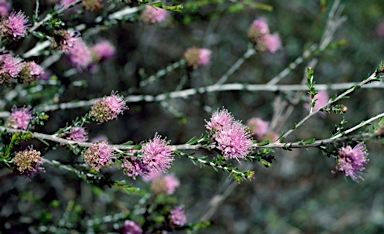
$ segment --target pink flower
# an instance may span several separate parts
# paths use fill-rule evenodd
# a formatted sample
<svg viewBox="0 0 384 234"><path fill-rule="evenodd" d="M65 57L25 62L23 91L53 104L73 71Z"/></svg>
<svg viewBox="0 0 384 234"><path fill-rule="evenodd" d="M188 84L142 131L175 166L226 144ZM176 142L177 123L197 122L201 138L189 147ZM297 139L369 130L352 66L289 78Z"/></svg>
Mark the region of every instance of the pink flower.
<svg viewBox="0 0 384 234"><path fill-rule="evenodd" d="M53 36L51 40L51 46L55 49L59 49L63 51L63 52L67 51L71 48L73 48L78 41L82 39L78 39L79 33L75 31L70 30L66 31L68 30L59 29L61 30L54 30L53 32Z"/></svg>
<svg viewBox="0 0 384 234"><path fill-rule="evenodd" d="M260 137L268 133L269 129L269 122L265 121L260 118L252 118L247 121L247 125L252 133L257 136Z"/></svg>
<svg viewBox="0 0 384 234"><path fill-rule="evenodd" d="M161 8L156 7L147 5L145 9L141 12L141 17L142 21L149 24L153 24L161 22L165 20L169 15L169 13L165 10Z"/></svg>
<svg viewBox="0 0 384 234"><path fill-rule="evenodd" d="M246 158L247 154L251 152L252 142L250 135L245 126L238 122L234 122L224 126L221 130L216 132L213 136L218 144L217 148L221 151L226 159L234 159L238 160L240 158Z"/></svg>
<svg viewBox="0 0 384 234"><path fill-rule="evenodd" d="M123 111L127 109L123 97L118 96L117 93L111 92L111 95L95 101L95 103L92 107L90 113L91 117L96 121L100 123L106 122L111 120L117 118L118 115L123 113Z"/></svg>
<svg viewBox="0 0 384 234"><path fill-rule="evenodd" d="M83 152L84 161L91 167L96 170L99 171L100 169L109 165L114 154L113 148L108 145L107 142L103 141L102 142L93 144Z"/></svg>
<svg viewBox="0 0 384 234"><path fill-rule="evenodd" d="M146 182L152 181L158 178L162 177L163 173L160 171L152 171L148 172L149 173L143 175L143 180Z"/></svg>
<svg viewBox="0 0 384 234"><path fill-rule="evenodd" d="M135 222L130 220L126 220L124 223L123 227L121 229L121 233L124 234L142 234L142 230L139 225Z"/></svg>
<svg viewBox="0 0 384 234"><path fill-rule="evenodd" d="M20 109L16 109L18 108L14 106L12 109L12 112L10 116L7 121L7 126L17 129L26 130L28 126L30 121L33 117L32 111L31 111L29 107L25 107Z"/></svg>
<svg viewBox="0 0 384 234"><path fill-rule="evenodd" d="M329 97L326 91L325 90L321 90L314 96L315 104L313 108L313 111L317 111L318 110L328 102L329 98ZM309 104L304 105L305 108L309 110L311 106L311 102L309 102ZM326 114L323 112L319 112L319 114L324 115Z"/></svg>
<svg viewBox="0 0 384 234"><path fill-rule="evenodd" d="M382 20L376 27L375 32L376 30L376 35L379 37L384 37L384 20Z"/></svg>
<svg viewBox="0 0 384 234"><path fill-rule="evenodd" d="M159 134L155 134L154 138L148 142L143 144L141 150L142 154L141 159L143 163L148 170L149 172L154 171L160 171L165 172L171 166L173 159L172 153L172 149L168 146L166 141L165 140L160 138Z"/></svg>
<svg viewBox="0 0 384 234"><path fill-rule="evenodd" d="M109 139L104 135L97 135L97 136L91 139L91 143L92 142L107 141Z"/></svg>
<svg viewBox="0 0 384 234"><path fill-rule="evenodd" d="M159 194L164 193L169 194L169 195L174 193L175 189L180 186L180 181L173 175L165 175L167 176L160 177L152 181L151 188L154 194Z"/></svg>
<svg viewBox="0 0 384 234"><path fill-rule="evenodd" d="M76 0L60 0L60 5L64 6L65 7L66 7L74 3Z"/></svg>
<svg viewBox="0 0 384 234"><path fill-rule="evenodd" d="M39 165L40 165L42 161L41 154L40 152L32 149L25 149L24 151L20 151L14 156L13 161L15 166L15 170L14 171L18 174L28 176L28 177L35 173L39 170Z"/></svg>
<svg viewBox="0 0 384 234"><path fill-rule="evenodd" d="M253 21L253 22L251 26L249 27L248 32L248 37L255 45L257 50L261 51L262 52L268 52L273 53L277 51L277 50L281 48L281 41L279 35L276 33L270 34L269 29L267 22L264 18L258 18Z"/></svg>
<svg viewBox="0 0 384 234"><path fill-rule="evenodd" d="M67 137L65 137L69 140L71 140L79 142L86 142L88 139L88 134L84 128L80 127L72 127Z"/></svg>
<svg viewBox="0 0 384 234"><path fill-rule="evenodd" d="M211 118L210 121L206 121L206 128L212 132L219 131L225 126L230 125L234 120L234 119L231 114L227 110L223 108L220 112L219 110L213 113Z"/></svg>
<svg viewBox="0 0 384 234"><path fill-rule="evenodd" d="M42 67L34 62L35 61L31 61L29 62L23 62L22 65L23 67L19 74L19 82L22 83L29 83L37 79L40 79L43 75L45 73Z"/></svg>
<svg viewBox="0 0 384 234"><path fill-rule="evenodd" d="M338 152L338 155L336 167L337 170L340 171L344 172L345 176L349 176L350 177L355 181L356 181L360 178L362 179L361 175L365 168L365 165L368 163L369 159L367 158L367 154L368 154L364 144L362 143L358 143L352 150L352 147L348 145L348 146L340 148Z"/></svg>
<svg viewBox="0 0 384 234"><path fill-rule="evenodd" d="M121 166L123 169L124 174L133 178L133 179L137 179L135 178L140 175L141 176L145 175L148 172L145 165L138 159L136 158L132 158L128 157L124 159L121 165Z"/></svg>
<svg viewBox="0 0 384 234"><path fill-rule="evenodd" d="M281 43L279 35L276 33L272 34L267 34L262 37L262 39L265 45L266 50L271 53L273 53L277 51L277 50L281 48Z"/></svg>
<svg viewBox="0 0 384 234"><path fill-rule="evenodd" d="M28 27L28 17L27 17L23 14L25 13L19 12L18 13L12 12L9 17L5 20L3 22L4 27L5 25L6 34L13 36L15 38L19 36L21 37L25 36L26 31Z"/></svg>
<svg viewBox="0 0 384 234"><path fill-rule="evenodd" d="M191 47L186 50L183 56L187 64L187 66L194 68L196 68L201 65L208 65L210 61L211 54L211 50L205 48Z"/></svg>
<svg viewBox="0 0 384 234"><path fill-rule="evenodd" d="M21 61L23 61L19 58L16 58L12 56L9 54L2 54L4 55L0 55L0 75L1 79L0 84L2 83L9 82L10 79L12 78L16 78L21 70L22 69L22 65Z"/></svg>
<svg viewBox="0 0 384 234"><path fill-rule="evenodd" d="M186 216L182 207L178 207L173 209L170 211L170 220L171 224L178 226L183 226L186 222L187 221Z"/></svg>
<svg viewBox="0 0 384 234"><path fill-rule="evenodd" d="M269 27L267 22L265 18L256 18L253 22L251 27L255 28L259 34L269 34Z"/></svg>
<svg viewBox="0 0 384 234"><path fill-rule="evenodd" d="M0 16L7 16L9 13L10 7L11 9L11 4L5 0L0 0Z"/></svg>
<svg viewBox="0 0 384 234"><path fill-rule="evenodd" d="M68 48L66 52L68 58L72 65L76 66L79 69L83 69L87 68L87 66L91 64L92 61L91 52L84 42L82 40L79 36L78 38L74 38L73 42L73 46Z"/></svg>
<svg viewBox="0 0 384 234"><path fill-rule="evenodd" d="M91 47L90 49L92 52L97 61L104 60L106 60L112 57L115 53L115 47L109 42L105 40L101 40L103 41L100 41L96 44Z"/></svg>

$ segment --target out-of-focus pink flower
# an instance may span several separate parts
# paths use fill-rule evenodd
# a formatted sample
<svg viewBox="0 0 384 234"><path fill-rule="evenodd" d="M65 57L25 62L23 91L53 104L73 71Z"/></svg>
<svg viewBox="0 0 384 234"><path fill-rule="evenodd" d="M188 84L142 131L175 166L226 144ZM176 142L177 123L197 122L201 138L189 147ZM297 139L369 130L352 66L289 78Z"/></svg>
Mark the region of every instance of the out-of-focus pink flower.
<svg viewBox="0 0 384 234"><path fill-rule="evenodd" d="M70 5L74 3L76 0L60 0L60 5L65 7Z"/></svg>
<svg viewBox="0 0 384 234"><path fill-rule="evenodd" d="M23 67L20 72L18 78L20 83L29 83L37 79L40 79L44 73L44 69L39 65L34 62L35 61L31 61L29 62L23 62L22 65Z"/></svg>
<svg viewBox="0 0 384 234"><path fill-rule="evenodd" d="M158 171L165 172L172 165L173 159L172 151L165 140L160 138L159 134L155 134L154 138L151 140L143 144L141 150L142 154L141 158L143 163L148 170L149 172L154 171Z"/></svg>
<svg viewBox="0 0 384 234"><path fill-rule="evenodd" d="M170 221L172 225L181 226L182 226L186 223L187 219L185 213L184 214L184 209L182 207L178 207L173 209L170 211Z"/></svg>
<svg viewBox="0 0 384 234"><path fill-rule="evenodd" d="M11 5L8 1L4 0L0 0L0 16L7 16L9 13L11 6Z"/></svg>
<svg viewBox="0 0 384 234"><path fill-rule="evenodd" d="M103 40L101 41L100 41L91 47L90 49L95 59L94 60L98 61L102 60L106 60L112 57L115 53L115 48L109 41Z"/></svg>
<svg viewBox="0 0 384 234"><path fill-rule="evenodd" d="M146 182L152 181L158 178L162 177L163 173L164 172L158 171L151 171L147 174L143 175L143 180Z"/></svg>
<svg viewBox="0 0 384 234"><path fill-rule="evenodd" d="M113 148L108 145L107 142L103 141L101 142L92 144L92 145L83 152L84 161L91 167L96 170L99 171L100 169L109 165L113 156L114 156L114 152Z"/></svg>
<svg viewBox="0 0 384 234"><path fill-rule="evenodd" d="M381 20L377 26L376 27L375 31L377 36L382 37L384 37L384 20Z"/></svg>
<svg viewBox="0 0 384 234"><path fill-rule="evenodd" d="M267 22L266 19L262 18L256 18L251 25L248 30L248 37L255 45L257 50L261 51L262 52L268 52L273 53L277 51L277 50L281 48L281 41L279 35L276 33L271 34L269 30L269 27Z"/></svg>
<svg viewBox="0 0 384 234"><path fill-rule="evenodd" d="M33 117L33 114L29 107L26 107L19 109L18 108L14 106L12 109L12 113L11 114L7 121L7 123L6 125L12 128L24 130L26 130L28 126L30 121Z"/></svg>
<svg viewBox="0 0 384 234"><path fill-rule="evenodd" d="M142 234L142 230L139 225L135 222L130 220L126 220L124 223L123 227L121 229L121 233L124 234Z"/></svg>
<svg viewBox="0 0 384 234"><path fill-rule="evenodd" d="M165 175L167 176L159 177L152 181L151 188L154 194L166 193L167 194L173 194L176 188L179 187L180 183L180 181L173 175Z"/></svg>
<svg viewBox="0 0 384 234"><path fill-rule="evenodd" d="M69 132L68 136L66 138L69 140L71 140L79 142L86 142L88 139L88 134L84 128L82 127L72 127L70 131Z"/></svg>
<svg viewBox="0 0 384 234"><path fill-rule="evenodd" d="M169 15L168 11L164 10L164 9L152 6L148 6L148 4L145 9L141 12L141 18L143 22L150 24L155 24L164 21Z"/></svg>
<svg viewBox="0 0 384 234"><path fill-rule="evenodd" d="M91 143L92 142L107 141L108 141L108 140L107 136L103 135L97 135L97 136L91 139Z"/></svg>
<svg viewBox="0 0 384 234"><path fill-rule="evenodd" d="M265 121L260 118L252 118L247 121L247 125L249 128L252 134L256 135L256 136L260 137L268 133L269 129L269 122Z"/></svg>
<svg viewBox="0 0 384 234"><path fill-rule="evenodd" d="M35 173L39 170L39 166L42 162L42 158L40 157L41 153L38 151L31 149L26 149L26 150L18 152L13 159L14 165L15 165L15 169L14 171L18 174L28 176L28 177Z"/></svg>
<svg viewBox="0 0 384 234"><path fill-rule="evenodd" d="M362 179L361 175L365 169L365 165L367 164L369 160L367 157L368 154L364 144L363 143L359 143L353 148L350 146L343 147L339 149L338 154L336 169L339 171L342 171L345 175L351 177L356 182L359 178Z"/></svg>
<svg viewBox="0 0 384 234"><path fill-rule="evenodd" d="M19 58L13 57L12 55L8 54L2 54L4 55L0 55L0 75L1 79L0 84L7 82L12 78L16 78L23 67L21 61L23 61Z"/></svg>
<svg viewBox="0 0 384 234"><path fill-rule="evenodd" d="M9 17L5 19L2 23L4 27L3 28L3 34L6 34L11 36L14 38L21 37L25 36L26 31L28 27L28 17L25 16L23 12L17 12L19 13L12 12L9 16Z"/></svg>
<svg viewBox="0 0 384 234"><path fill-rule="evenodd" d="M68 58L72 65L76 66L79 69L83 69L87 68L87 66L91 64L92 60L91 52L84 42L82 40L80 37L78 37L74 39L73 47L68 47L68 48L66 52Z"/></svg>
<svg viewBox="0 0 384 234"><path fill-rule="evenodd" d="M314 96L314 100L316 100L315 104L313 108L313 111L317 111L318 110L328 102L329 98L329 97L326 91L325 90L321 90ZM310 103L304 105L305 108L309 110L311 106L311 102L308 102ZM325 112L319 112L319 114L325 115Z"/></svg>
<svg viewBox="0 0 384 234"><path fill-rule="evenodd" d="M116 92L112 92L111 95L95 101L95 103L92 107L90 113L91 117L96 121L100 123L106 122L111 120L117 118L118 115L123 113L124 110L128 109L125 104L123 97L119 96L118 96Z"/></svg>
<svg viewBox="0 0 384 234"><path fill-rule="evenodd" d="M201 65L208 65L210 61L211 55L211 50L205 48L191 47L186 50L183 56L187 64L187 66L194 68L196 68Z"/></svg>
<svg viewBox="0 0 384 234"><path fill-rule="evenodd" d="M59 29L61 30L54 30L53 32L53 36L51 40L51 45L53 49L59 49L63 51L64 52L68 51L71 48L75 46L79 39L78 40L79 33L75 31L70 30L66 31L68 30Z"/></svg>

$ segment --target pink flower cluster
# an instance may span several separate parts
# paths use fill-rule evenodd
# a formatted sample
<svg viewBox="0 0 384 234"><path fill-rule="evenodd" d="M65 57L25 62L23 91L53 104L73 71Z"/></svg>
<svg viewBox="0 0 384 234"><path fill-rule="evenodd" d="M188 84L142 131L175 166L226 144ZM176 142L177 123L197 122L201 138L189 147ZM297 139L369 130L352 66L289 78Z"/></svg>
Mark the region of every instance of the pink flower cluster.
<svg viewBox="0 0 384 234"><path fill-rule="evenodd" d="M142 155L139 157L128 157L124 158L121 165L123 169L125 174L129 176L134 178L137 176L146 176L153 173L158 172L166 172L167 168L168 170L172 164L173 160L172 150L164 139L161 139L159 135L156 133L153 139L143 144L142 148L138 153Z"/></svg>
<svg viewBox="0 0 384 234"><path fill-rule="evenodd" d="M216 111L211 117L210 121L207 121L206 127L210 132L213 138L217 143L217 147L223 154L226 159L240 159L245 158L247 154L251 152L252 148L252 142L250 134L247 128L238 121L234 120L234 119L224 107L221 111Z"/></svg>
<svg viewBox="0 0 384 234"><path fill-rule="evenodd" d="M91 167L96 170L99 171L100 169L109 165L114 155L114 151L113 148L108 145L107 142L103 141L101 142L92 144L92 145L83 152L84 161Z"/></svg>
<svg viewBox="0 0 384 234"><path fill-rule="evenodd" d="M30 82L41 78L44 73L44 69L33 61L27 62L22 62L22 60L9 54L2 54L0 57L0 84L7 83L13 78L18 78L19 83L30 83Z"/></svg>
<svg viewBox="0 0 384 234"><path fill-rule="evenodd" d="M204 48L192 47L188 49L187 49L184 54L183 56L186 62L188 67L196 68L199 66L204 65L208 65L210 61L211 54L211 50Z"/></svg>
<svg viewBox="0 0 384 234"><path fill-rule="evenodd" d="M169 13L165 10L164 9L153 6L151 6L147 5L143 11L141 12L141 16L140 16L142 21L149 24L154 24L159 23L165 20L169 15Z"/></svg>
<svg viewBox="0 0 384 234"><path fill-rule="evenodd" d="M23 12L12 12L9 16L3 19L0 23L0 29L1 37L3 38L7 38L16 39L19 37L24 37L29 26L28 23L28 19Z"/></svg>
<svg viewBox="0 0 384 234"><path fill-rule="evenodd" d="M248 38L256 45L256 49L262 52L267 52L265 51L272 53L276 52L277 50L281 48L281 43L279 35L276 33L271 34L269 28L267 21L263 18L256 18L251 25L248 30Z"/></svg>
<svg viewBox="0 0 384 234"><path fill-rule="evenodd" d="M90 48L91 52L93 56L93 60L96 61L103 61L108 59L112 57L115 53L115 48L110 42L105 40L102 40L100 41L91 47Z"/></svg>
<svg viewBox="0 0 384 234"><path fill-rule="evenodd" d="M278 137L278 135L274 132L270 130L269 122L265 121L260 118L252 118L247 121L247 125L249 128L252 134L256 136L257 139L262 141L265 140L270 140L268 141L273 142L277 141Z"/></svg>
<svg viewBox="0 0 384 234"><path fill-rule="evenodd" d="M9 127L17 129L26 130L28 126L30 121L33 117L33 114L29 107L26 107L19 109L18 108L14 106L12 109L12 112L10 116L7 121L6 125Z"/></svg>
<svg viewBox="0 0 384 234"><path fill-rule="evenodd" d="M92 107L90 112L90 116L96 121L100 123L106 122L111 120L117 118L118 115L123 113L124 110L128 109L125 104L123 97L119 96L118 96L116 92L112 92L110 96L107 96L103 98L96 101Z"/></svg>
<svg viewBox="0 0 384 234"><path fill-rule="evenodd" d="M157 178L152 181L151 185L151 189L154 194L159 194L163 193L168 194L173 194L177 187L179 187L180 183L180 181L173 175L165 175L167 176L162 176Z"/></svg>
<svg viewBox="0 0 384 234"><path fill-rule="evenodd" d="M73 44L67 48L66 53L67 57L71 64L81 70L81 69L85 69L90 65L92 61L91 52L87 46L80 37L77 37L72 39L71 43Z"/></svg>
<svg viewBox="0 0 384 234"><path fill-rule="evenodd" d="M88 134L84 128L82 127L72 127L69 132L66 136L66 139L75 141L80 142L86 142L88 139Z"/></svg>
<svg viewBox="0 0 384 234"><path fill-rule="evenodd" d="M367 151L364 144L363 143L359 143L353 148L349 145L345 147L340 148L338 152L338 156L337 161L336 168L338 171L342 171L345 175L350 177L355 181L356 181L360 178L362 179L361 175L365 169L365 165L367 164L369 160L367 157Z"/></svg>
<svg viewBox="0 0 384 234"><path fill-rule="evenodd" d="M32 149L26 149L26 150L18 152L14 157L13 159L15 167L15 173L22 175L28 176L28 177L35 173L39 170L39 165L40 165L42 161L41 154L40 152Z"/></svg>
<svg viewBox="0 0 384 234"><path fill-rule="evenodd" d="M186 223L187 219L185 213L184 214L184 209L181 207L176 207L170 211L170 221L172 225L181 226L182 226Z"/></svg>
<svg viewBox="0 0 384 234"><path fill-rule="evenodd" d="M139 225L135 222L130 220L126 220L124 223L123 227L121 229L121 233L124 234L142 234L143 232Z"/></svg>

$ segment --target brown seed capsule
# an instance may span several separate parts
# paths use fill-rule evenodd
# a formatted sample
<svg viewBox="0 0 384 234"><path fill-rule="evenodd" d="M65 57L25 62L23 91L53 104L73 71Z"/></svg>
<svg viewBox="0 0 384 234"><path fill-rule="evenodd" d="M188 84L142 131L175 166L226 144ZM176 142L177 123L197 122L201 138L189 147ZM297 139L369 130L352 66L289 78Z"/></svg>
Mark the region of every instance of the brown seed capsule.
<svg viewBox="0 0 384 234"><path fill-rule="evenodd" d="M348 109L347 106L343 106L341 109L342 112L345 113L346 113Z"/></svg>

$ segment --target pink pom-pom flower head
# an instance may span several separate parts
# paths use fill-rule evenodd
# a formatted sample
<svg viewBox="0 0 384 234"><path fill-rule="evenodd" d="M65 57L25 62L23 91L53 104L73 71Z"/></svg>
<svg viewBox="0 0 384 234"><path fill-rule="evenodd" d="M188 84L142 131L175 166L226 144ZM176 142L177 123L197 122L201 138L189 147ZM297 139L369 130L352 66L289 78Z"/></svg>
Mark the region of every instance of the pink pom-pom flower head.
<svg viewBox="0 0 384 234"><path fill-rule="evenodd" d="M148 172L155 171L159 171L164 172L171 167L173 160L172 149L168 145L165 139L161 139L159 134L155 134L153 139L143 144L141 151L142 152L141 159L144 165Z"/></svg>
<svg viewBox="0 0 384 234"><path fill-rule="evenodd" d="M13 57L12 55L8 54L2 54L4 55L0 55L0 84L7 83L13 78L16 78L19 74L23 67L22 62L23 61L19 58Z"/></svg>
<svg viewBox="0 0 384 234"><path fill-rule="evenodd" d="M13 160L15 167L14 172L17 174L27 176L29 177L41 169L39 166L40 165L42 161L41 154L40 152L33 149L26 149L23 151L21 151L17 153L16 154L13 159Z"/></svg>
<svg viewBox="0 0 384 234"><path fill-rule="evenodd" d="M107 96L103 98L96 101L92 107L90 112L90 116L97 122L101 123L109 121L113 119L117 118L118 115L123 113L124 110L128 109L125 104L123 97L119 96L118 96L116 92L112 92L110 96Z"/></svg>
<svg viewBox="0 0 384 234"><path fill-rule="evenodd" d="M109 165L111 161L111 160L114 156L114 152L113 148L108 145L107 142L103 141L98 143L94 143L88 148L83 152L84 161L92 168L98 171L103 168Z"/></svg>
<svg viewBox="0 0 384 234"><path fill-rule="evenodd" d="M210 63L211 53L212 53L211 50L205 48L191 47L186 50L183 56L186 62L187 66L192 68L196 68L202 65L207 65Z"/></svg>
<svg viewBox="0 0 384 234"><path fill-rule="evenodd" d="M186 215L185 215L183 207L176 207L170 211L169 218L171 225L176 226L184 226L187 221Z"/></svg>
<svg viewBox="0 0 384 234"><path fill-rule="evenodd" d="M248 37L255 45L257 50L261 52L268 52L273 53L277 51L277 50L281 48L281 41L279 35L276 33L271 34L269 30L269 27L267 22L265 18L256 18L251 25L248 30Z"/></svg>
<svg viewBox="0 0 384 234"><path fill-rule="evenodd" d="M168 194L173 194L177 187L179 187L180 183L180 181L173 175L167 175L165 176L159 177L153 180L151 184L151 189L154 194L159 194L163 193Z"/></svg>
<svg viewBox="0 0 384 234"><path fill-rule="evenodd" d="M8 37L14 39L18 38L19 37L24 37L29 26L28 23L28 17L22 12L12 12L8 17L4 19L1 23L0 32L1 30L2 37Z"/></svg>
<svg viewBox="0 0 384 234"><path fill-rule="evenodd" d="M343 147L339 149L338 154L336 168L337 170L342 172L347 176L351 177L356 182L359 178L362 179L361 175L365 169L365 165L367 164L369 160L367 157L368 154L364 144L363 143L359 143L353 148L350 146Z"/></svg>
<svg viewBox="0 0 384 234"><path fill-rule="evenodd" d="M150 24L154 24L159 23L166 20L169 15L168 11L164 10L164 9L153 6L151 6L147 5L143 11L141 12L141 16L140 16L143 22Z"/></svg>
<svg viewBox="0 0 384 234"><path fill-rule="evenodd" d="M0 0L0 16L4 16L3 17L8 15L11 7L11 4L6 0Z"/></svg>
<svg viewBox="0 0 384 234"><path fill-rule="evenodd" d="M45 72L43 68L39 65L34 62L35 61L31 61L29 62L24 62L22 63L23 67L20 72L18 77L19 83L31 83L31 82L41 78Z"/></svg>
<svg viewBox="0 0 384 234"><path fill-rule="evenodd" d="M103 40L101 41L100 41L91 47L90 49L92 53L93 59L96 62L103 61L108 59L112 57L115 53L115 48L109 41Z"/></svg>
<svg viewBox="0 0 384 234"><path fill-rule="evenodd" d="M123 227L121 229L121 233L124 234L142 234L143 232L139 225L135 222L131 220L126 220L124 223Z"/></svg>
<svg viewBox="0 0 384 234"><path fill-rule="evenodd" d="M6 125L9 127L17 129L26 130L29 125L29 124L33 117L33 113L29 107L26 107L19 109L18 108L14 106L12 109L11 115L10 116L7 121Z"/></svg>

